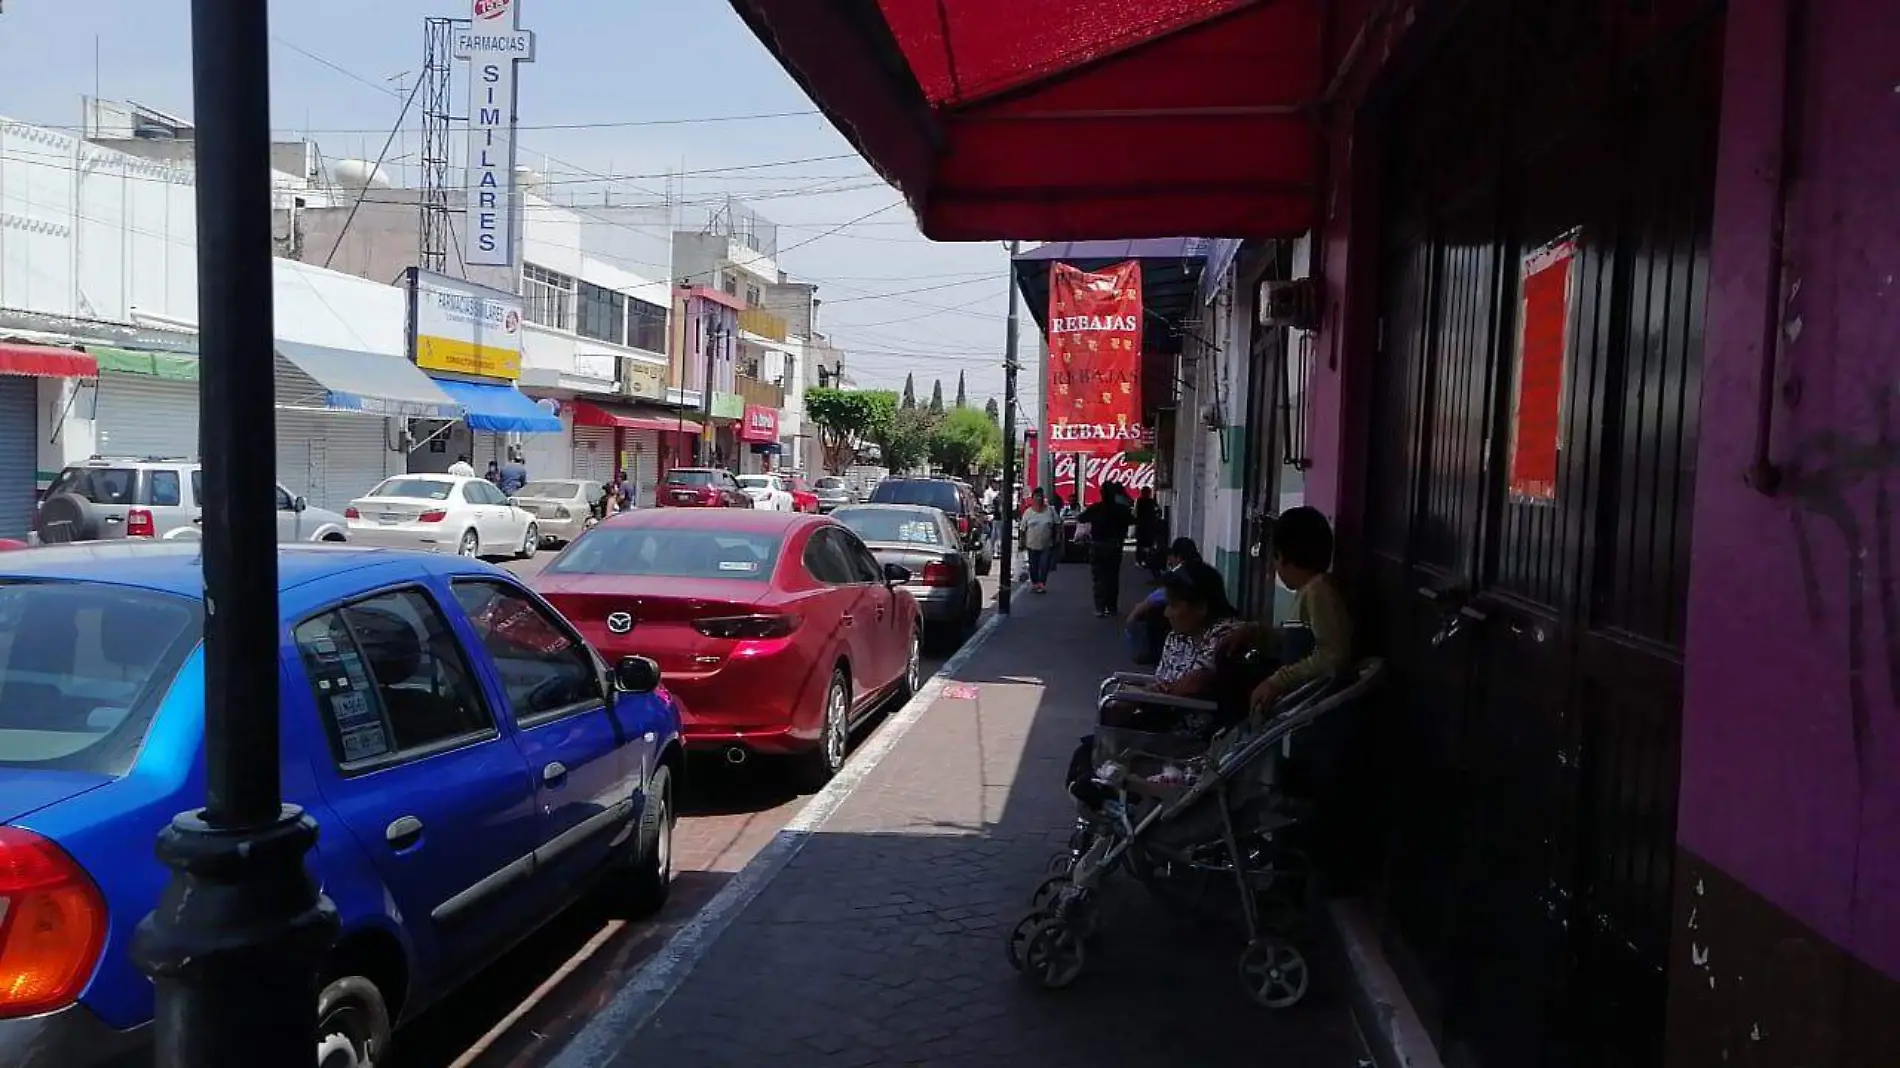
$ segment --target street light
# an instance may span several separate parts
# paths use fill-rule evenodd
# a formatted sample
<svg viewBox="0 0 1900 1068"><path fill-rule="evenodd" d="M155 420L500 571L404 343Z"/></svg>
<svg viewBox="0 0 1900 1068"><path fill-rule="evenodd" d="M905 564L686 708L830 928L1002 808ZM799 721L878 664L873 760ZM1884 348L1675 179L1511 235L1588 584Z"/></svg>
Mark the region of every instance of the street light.
<svg viewBox="0 0 1900 1068"><path fill-rule="evenodd" d="M192 21L199 311L204 604L205 807L176 816L158 838L157 854L173 873L156 909L140 924L131 950L137 963L155 982L155 1062L162 1068L230 1068L308 1064L313 1056L317 964L337 931L336 912L305 871L304 858L317 839L317 824L297 807L282 804L279 747L279 639L274 452L258 445L275 439L270 178L269 47L267 5L253 0L193 0Z"/></svg>
<svg viewBox="0 0 1900 1068"><path fill-rule="evenodd" d="M998 595L998 614L1004 616L1011 615L1012 588L1015 580L1013 558L1013 533L1016 514L1014 491L1016 476L1016 423L1019 332L1018 287L1014 272L1015 257L1019 249L1019 242L1013 241L1009 244L1008 308L1006 335L1005 393L1003 419L1002 493L998 498L1005 502L1000 544L1003 573Z"/></svg>

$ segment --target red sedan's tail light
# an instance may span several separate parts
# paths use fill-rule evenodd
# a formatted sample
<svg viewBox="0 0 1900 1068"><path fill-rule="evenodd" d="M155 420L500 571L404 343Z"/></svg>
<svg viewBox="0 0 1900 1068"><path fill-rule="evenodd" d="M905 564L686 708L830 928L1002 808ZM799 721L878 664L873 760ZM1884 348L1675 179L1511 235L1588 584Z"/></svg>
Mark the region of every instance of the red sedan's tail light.
<svg viewBox="0 0 1900 1068"><path fill-rule="evenodd" d="M951 587L957 584L955 569L945 562L934 561L926 564L921 573L920 579L921 585L933 587Z"/></svg>
<svg viewBox="0 0 1900 1068"><path fill-rule="evenodd" d="M432 510L421 513L418 517L418 521L424 523L438 523L444 521L447 517L447 512L443 510Z"/></svg>
<svg viewBox="0 0 1900 1068"><path fill-rule="evenodd" d="M781 638L790 635L800 625L800 618L792 615L772 614L751 615L700 619L693 623L694 628L707 637L732 640L752 640Z"/></svg>
<svg viewBox="0 0 1900 1068"><path fill-rule="evenodd" d="M156 538L156 527L152 512L146 509L134 508L126 512L126 537Z"/></svg>
<svg viewBox="0 0 1900 1068"><path fill-rule="evenodd" d="M704 486L701 491L702 502L707 506L712 507L720 506L723 502L722 496L716 487L710 486Z"/></svg>
<svg viewBox="0 0 1900 1068"><path fill-rule="evenodd" d="M346 508L344 515L346 519L360 519L361 517L359 510L353 506Z"/></svg>
<svg viewBox="0 0 1900 1068"><path fill-rule="evenodd" d="M0 972L0 1017L22 1017L59 1009L73 1002L88 982L103 948L107 926L107 912L102 895L87 874L57 845L29 831L0 826Z"/></svg>
<svg viewBox="0 0 1900 1068"><path fill-rule="evenodd" d="M966 516L957 516L957 525L959 534L964 535L968 535L971 528L970 519Z"/></svg>

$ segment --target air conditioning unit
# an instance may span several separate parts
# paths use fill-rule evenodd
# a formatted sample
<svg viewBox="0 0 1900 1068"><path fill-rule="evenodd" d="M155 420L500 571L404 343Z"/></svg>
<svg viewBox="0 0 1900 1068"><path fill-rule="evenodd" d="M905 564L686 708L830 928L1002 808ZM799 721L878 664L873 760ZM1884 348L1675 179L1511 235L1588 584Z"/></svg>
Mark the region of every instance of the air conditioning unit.
<svg viewBox="0 0 1900 1068"><path fill-rule="evenodd" d="M1319 288L1315 279L1309 277L1287 281L1268 280L1260 283L1257 293L1256 308L1257 322L1264 327L1280 327L1301 330L1315 330L1319 325Z"/></svg>

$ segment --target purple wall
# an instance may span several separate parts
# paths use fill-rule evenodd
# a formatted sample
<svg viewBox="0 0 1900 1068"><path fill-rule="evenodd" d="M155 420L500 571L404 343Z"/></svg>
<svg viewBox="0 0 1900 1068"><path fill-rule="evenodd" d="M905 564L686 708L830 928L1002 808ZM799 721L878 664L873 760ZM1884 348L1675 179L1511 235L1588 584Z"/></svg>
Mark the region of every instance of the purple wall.
<svg viewBox="0 0 1900 1068"><path fill-rule="evenodd" d="M1787 213L1785 282L1777 278L1770 237L1776 202L1786 35L1781 2L1738 0L1730 5L1722 136L1696 498L1679 841L1690 850L1875 968L1900 977L1900 972L1900 763L1900 535L1892 513L1900 504L1900 303L1900 22L1889 4L1812 1L1794 108L1802 132ZM1753 456L1762 351L1771 331L1780 346L1772 455L1786 475L1778 497L1762 497L1743 482ZM1771 299L1784 305L1775 325L1764 322Z"/></svg>

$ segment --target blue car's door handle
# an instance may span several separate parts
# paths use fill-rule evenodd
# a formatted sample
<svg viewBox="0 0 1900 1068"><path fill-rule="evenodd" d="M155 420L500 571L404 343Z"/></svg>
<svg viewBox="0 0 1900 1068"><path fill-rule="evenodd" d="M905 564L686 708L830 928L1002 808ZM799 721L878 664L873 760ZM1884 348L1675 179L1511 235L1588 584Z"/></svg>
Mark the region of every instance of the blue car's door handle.
<svg viewBox="0 0 1900 1068"><path fill-rule="evenodd" d="M564 780L567 775L567 770L564 765L559 762L552 762L544 767L542 774L544 784L551 786L556 785Z"/></svg>
<svg viewBox="0 0 1900 1068"><path fill-rule="evenodd" d="M385 834L387 843L393 848L400 850L411 847L420 840L424 830L424 824L414 816L405 816L393 821L386 827Z"/></svg>

